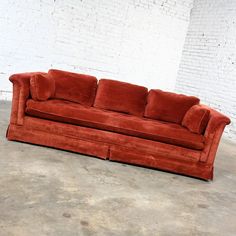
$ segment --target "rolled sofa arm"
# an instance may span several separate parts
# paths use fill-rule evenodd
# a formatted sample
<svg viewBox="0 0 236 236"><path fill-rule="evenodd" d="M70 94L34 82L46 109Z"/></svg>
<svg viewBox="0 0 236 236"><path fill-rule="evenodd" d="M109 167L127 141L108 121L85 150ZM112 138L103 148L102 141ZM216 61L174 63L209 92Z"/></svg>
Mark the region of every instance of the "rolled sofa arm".
<svg viewBox="0 0 236 236"><path fill-rule="evenodd" d="M11 124L23 125L25 109L26 101L28 98L30 94L30 79L32 75L40 73L41 74L45 74L41 72L28 72L30 73L25 73L15 74L11 75L9 79L13 84L13 92L12 105L10 121Z"/></svg>
<svg viewBox="0 0 236 236"><path fill-rule="evenodd" d="M201 105L209 110L210 110L210 118L204 134L205 138L205 147L202 152L200 159L201 162L207 162L207 164L211 164L212 165L214 163L215 157L219 144L222 135L225 127L227 125L231 123L230 119L226 116L215 110L209 107L203 105Z"/></svg>

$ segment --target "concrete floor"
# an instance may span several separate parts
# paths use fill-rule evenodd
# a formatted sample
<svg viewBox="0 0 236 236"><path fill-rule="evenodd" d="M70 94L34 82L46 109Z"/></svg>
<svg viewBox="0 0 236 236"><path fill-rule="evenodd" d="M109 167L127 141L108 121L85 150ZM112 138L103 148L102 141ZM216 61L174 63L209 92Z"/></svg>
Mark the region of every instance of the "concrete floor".
<svg viewBox="0 0 236 236"><path fill-rule="evenodd" d="M10 142L5 139L5 132L8 124L10 109L10 103L0 101L0 108L0 213L0 236L42 236L46 235L55 236L78 236L88 235L126 236L138 235L183 236L197 235L216 236L236 236L236 146L223 140L219 149L215 166L215 178L213 182L207 182L196 179L154 170L111 162L63 151L15 142Z"/></svg>

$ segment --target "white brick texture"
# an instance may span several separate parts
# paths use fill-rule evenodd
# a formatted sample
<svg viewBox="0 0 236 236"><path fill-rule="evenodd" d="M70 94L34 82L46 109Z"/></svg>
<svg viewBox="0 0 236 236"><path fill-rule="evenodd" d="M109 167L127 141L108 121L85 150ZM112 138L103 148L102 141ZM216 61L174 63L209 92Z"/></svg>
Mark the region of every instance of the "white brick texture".
<svg viewBox="0 0 236 236"><path fill-rule="evenodd" d="M193 0L75 0L21 0L9 0L0 2L0 99L11 99L11 85L7 78L13 73L31 71L46 71L50 68L55 68L91 74L99 78L104 77L140 84L152 88L159 88L173 90L182 50L187 30L190 12Z"/></svg>
<svg viewBox="0 0 236 236"><path fill-rule="evenodd" d="M201 99L202 103L205 103L228 115L232 119L232 124L226 128L225 135L233 140L236 140L236 1L232 0L195 0L191 15L190 21L184 47L176 84L176 91L197 96Z"/></svg>

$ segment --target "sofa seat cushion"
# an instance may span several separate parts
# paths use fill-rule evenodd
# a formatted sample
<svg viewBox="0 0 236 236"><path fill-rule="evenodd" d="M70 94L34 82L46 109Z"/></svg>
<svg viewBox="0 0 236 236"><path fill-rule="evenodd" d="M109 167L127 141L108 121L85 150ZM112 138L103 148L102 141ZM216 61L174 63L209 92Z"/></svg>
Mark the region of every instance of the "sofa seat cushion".
<svg viewBox="0 0 236 236"><path fill-rule="evenodd" d="M114 112L91 107L86 107L76 103L60 100L36 101L31 99L27 101L26 112L29 115L52 120L68 123L100 129L138 137L162 142L199 150L203 149L204 145L204 136L190 132L189 130L181 126L181 125L143 118L136 117L131 115Z"/></svg>

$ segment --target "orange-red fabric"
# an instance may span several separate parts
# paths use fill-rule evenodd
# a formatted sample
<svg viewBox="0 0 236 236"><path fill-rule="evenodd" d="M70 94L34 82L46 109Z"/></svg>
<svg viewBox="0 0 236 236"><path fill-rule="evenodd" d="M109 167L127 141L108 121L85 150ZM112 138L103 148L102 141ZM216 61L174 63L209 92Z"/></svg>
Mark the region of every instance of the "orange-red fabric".
<svg viewBox="0 0 236 236"><path fill-rule="evenodd" d="M148 93L148 89L144 87L124 82L116 81L115 80L101 79L98 84L98 88L94 104L94 107L101 108L107 110L115 111L138 116L143 116L145 108L147 95Z"/></svg>
<svg viewBox="0 0 236 236"><path fill-rule="evenodd" d="M147 149L140 150L139 148L136 149L127 147L118 145L114 145L111 143L101 142L97 142L94 140L88 139L88 135L93 135L94 131L100 132L98 130L82 127L74 126L75 129L79 128L83 128L86 133L86 139L80 138L79 134L77 138L70 135L67 128L65 128L65 132L60 134L56 133L57 131L62 132L63 126L67 127L72 125L49 121L36 118L28 117L26 115L27 121L22 127L21 126L10 124L7 134L8 140L17 140L51 147L73 151L106 159L135 164L137 165L161 169L183 174L205 179L212 179L213 175L213 165L205 165L197 161L197 159L189 159L182 153L178 149L177 155L173 158L170 156L168 151L163 155L160 153L152 153ZM135 138L142 145L144 140L144 142L149 140L138 139L130 136L131 139L130 144ZM49 128L55 124L58 127L50 130L53 132L46 131L45 126ZM159 142L154 142L150 149L155 148L155 145ZM108 134L117 135L116 133L101 131ZM37 120L37 124L29 122L28 121ZM178 154L182 158L178 159ZM170 147L173 145L166 145ZM167 146L166 150L168 150Z"/></svg>
<svg viewBox="0 0 236 236"><path fill-rule="evenodd" d="M88 75L74 73L60 70L52 69L48 70L48 75L53 78L54 78L55 82L55 86L56 86L54 98L67 100L70 101L82 104L88 106L92 106L95 97L97 86L97 81L96 77Z"/></svg>
<svg viewBox="0 0 236 236"><path fill-rule="evenodd" d="M209 180L213 179L213 169L214 169L212 165L205 165L199 162L190 161L176 160L169 158L168 155L161 156L160 154L154 155L147 153L138 151L140 150L130 149L125 147L117 146L111 146L109 154L109 160L116 161L123 163L135 164L135 165L160 169L173 172L192 176L204 179Z"/></svg>
<svg viewBox="0 0 236 236"><path fill-rule="evenodd" d="M200 100L196 97L192 96L187 96L182 94L178 94L170 92L166 92L161 90L155 89L156 90L153 89L149 91L149 92L147 100L147 103L144 116L148 118L166 121L181 124L181 123L186 112L194 105L198 104Z"/></svg>
<svg viewBox="0 0 236 236"><path fill-rule="evenodd" d="M116 145L119 147L126 147L132 150L138 150L142 153L148 153L154 155L154 156L159 155L173 159L185 161L199 161L201 153L201 151L182 147L161 142L141 138L109 131L105 130L98 129L90 127L82 126L71 124L50 120L39 118L40 117L25 116L25 120L24 125L30 130L36 130L45 132L49 134L54 134L68 137L72 137L76 139L89 140L95 141L101 143L112 145Z"/></svg>
<svg viewBox="0 0 236 236"><path fill-rule="evenodd" d="M31 76L42 72L13 74L9 79L13 84L13 97L10 124L7 130L7 139L26 142L69 150L99 157L106 159L129 163L176 172L205 179L213 179L214 161L221 136L226 125L230 123L230 119L217 111L208 107L201 105L210 111L210 117L204 135L204 149L200 150L169 144L165 141L156 141L145 138L131 136L134 132L139 135L143 135L133 129L141 124L137 120L149 120L132 116L134 127L127 121L120 119L116 120L113 115L112 118L118 122L118 124L126 125L127 134L123 134L116 132L86 127L86 124L93 123L86 121L76 120L80 125L64 123L70 121L75 122L73 116L73 110L71 111L72 118L66 118L37 111L32 111L36 116L38 112L45 118L40 118L29 116L25 113L26 102L29 98L30 90L30 80ZM68 112L65 108L70 102L60 100L61 104L61 109L65 109ZM122 127L116 126L112 124L118 131L118 127L122 132ZM153 120L153 122L167 124L167 122L162 122ZM116 112L104 111L109 115ZM42 104L50 102L48 101L43 102L33 101ZM47 120L49 119L55 119L55 116L58 121ZM165 132L160 127L159 131ZM123 115L116 113L118 117ZM132 117L128 115L123 114L126 117ZM85 116L89 115L85 111ZM96 119L100 120L98 115ZM129 131L127 127L131 127ZM145 134L146 131L141 130ZM92 124L96 127L95 123Z"/></svg>
<svg viewBox="0 0 236 236"><path fill-rule="evenodd" d="M27 101L26 113L32 116L34 116L63 122L106 130L112 131L124 134L163 142L199 150L204 149L204 137L193 133L180 125L176 124L158 121L141 118L130 115L109 111L105 111L95 108L89 108L72 102L59 100L50 100L43 102L39 102L32 100Z"/></svg>
<svg viewBox="0 0 236 236"><path fill-rule="evenodd" d="M30 90L31 96L34 100L43 101L44 101L54 96L55 90L55 83L54 79L45 74L35 74L34 76L33 74L30 80Z"/></svg>
<svg viewBox="0 0 236 236"><path fill-rule="evenodd" d="M188 110L184 117L183 122L182 120L182 125L187 128L192 132L199 134L203 134L203 131L204 133L206 127L209 120L210 111L207 109L198 105L194 105Z"/></svg>
<svg viewBox="0 0 236 236"><path fill-rule="evenodd" d="M108 150L108 145L100 142L95 142L91 140L85 140L78 138L74 138L63 135L58 135L53 132L49 133L40 131L37 127L33 127L29 128L24 126L10 125L7 134L7 138L10 140L18 140L31 143L52 147L75 152L82 153L87 155L96 156L106 160L107 156Z"/></svg>
<svg viewBox="0 0 236 236"><path fill-rule="evenodd" d="M12 105L10 123L13 124L22 125L24 121L25 112L26 100L29 98L30 94L30 80L32 75L39 74L45 74L47 73L39 72L27 72L29 73L25 73L15 74L11 75L9 79L13 84L13 92Z"/></svg>

